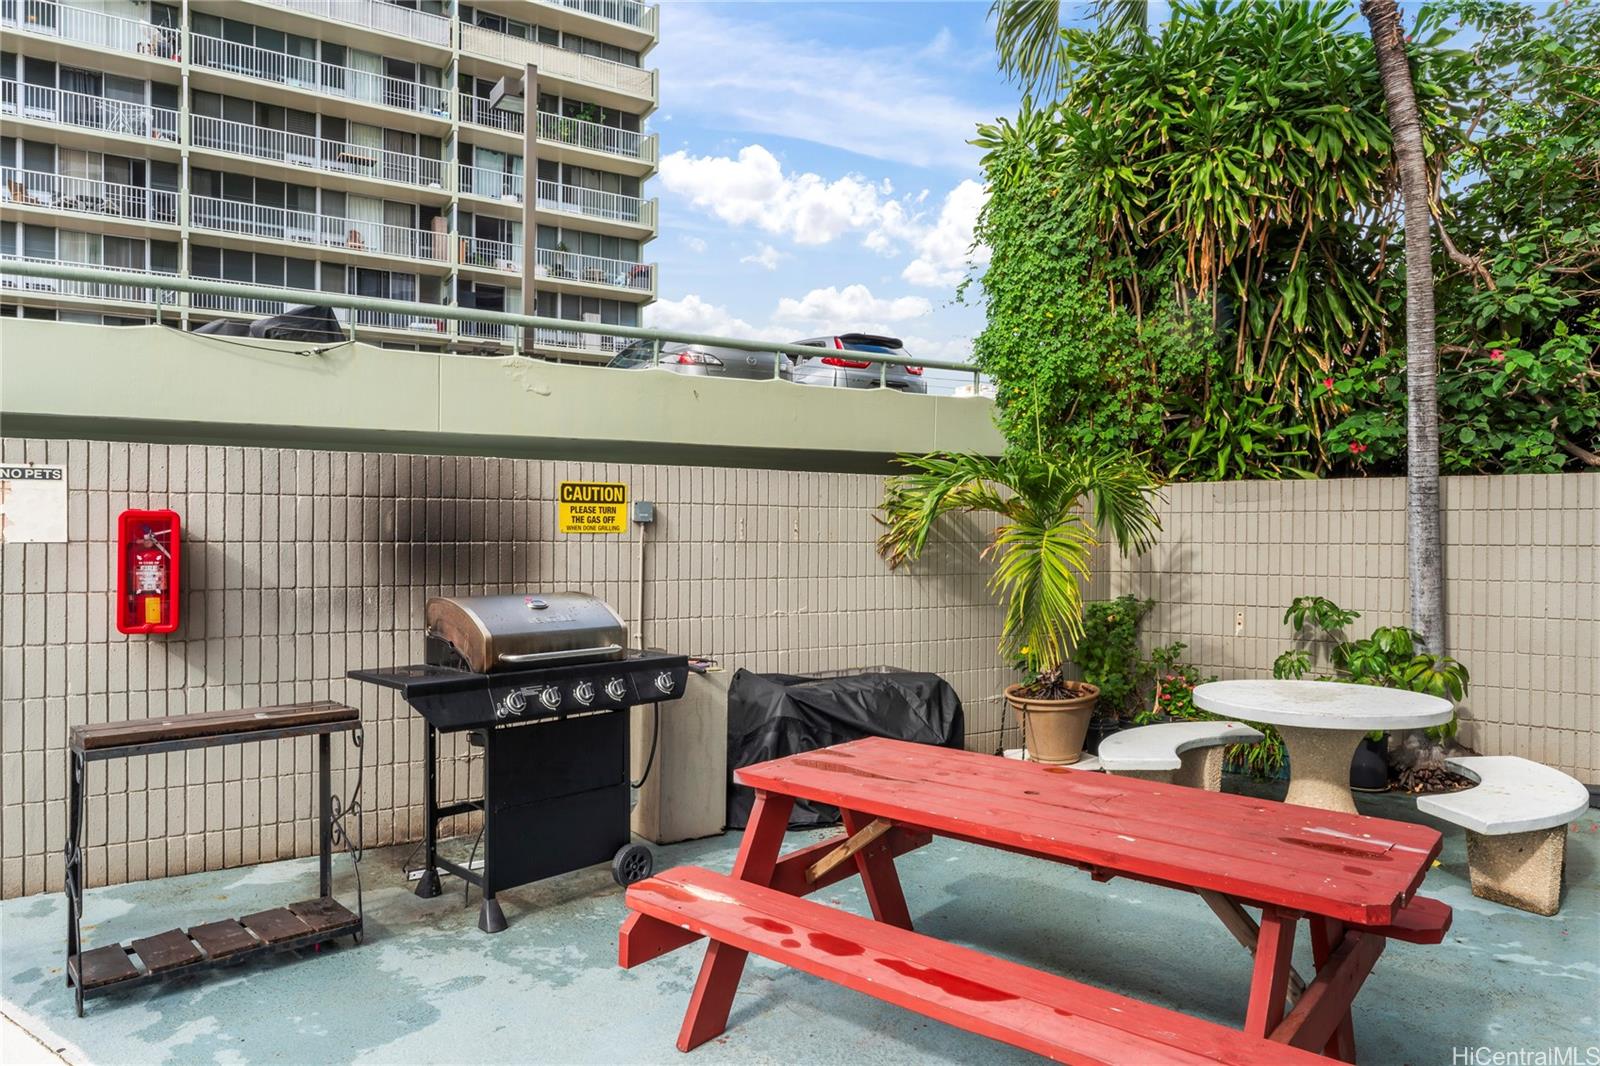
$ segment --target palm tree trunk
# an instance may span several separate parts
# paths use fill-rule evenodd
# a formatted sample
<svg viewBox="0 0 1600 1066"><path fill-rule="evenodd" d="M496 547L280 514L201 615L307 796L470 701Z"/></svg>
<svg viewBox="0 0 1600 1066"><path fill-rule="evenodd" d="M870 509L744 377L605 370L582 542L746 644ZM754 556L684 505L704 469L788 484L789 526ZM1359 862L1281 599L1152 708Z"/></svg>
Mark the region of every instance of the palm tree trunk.
<svg viewBox="0 0 1600 1066"><path fill-rule="evenodd" d="M1362 0L1361 9L1369 24L1386 99L1396 167L1400 178L1405 220L1407 385L1407 521L1411 622L1429 653L1446 653L1443 606L1442 556L1439 507L1440 492L1436 338L1432 252L1430 183L1414 86L1395 0Z"/></svg>

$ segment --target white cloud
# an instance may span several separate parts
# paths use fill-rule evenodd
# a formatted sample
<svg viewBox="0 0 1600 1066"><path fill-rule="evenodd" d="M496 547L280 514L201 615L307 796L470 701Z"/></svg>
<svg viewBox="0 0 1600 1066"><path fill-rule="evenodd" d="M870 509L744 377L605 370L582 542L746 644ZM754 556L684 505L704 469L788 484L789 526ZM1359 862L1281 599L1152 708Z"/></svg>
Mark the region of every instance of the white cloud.
<svg viewBox="0 0 1600 1066"><path fill-rule="evenodd" d="M688 248L696 253L704 253L708 246L706 241L699 237L693 236L689 236L684 238L683 242Z"/></svg>
<svg viewBox="0 0 1600 1066"><path fill-rule="evenodd" d="M976 264L988 263L990 250L983 246L973 247L973 229L985 199L985 193L981 183L965 179L945 197L937 221L914 240L919 255L901 272L905 281L917 286L947 288L958 283L965 274L969 259Z"/></svg>
<svg viewBox="0 0 1600 1066"><path fill-rule="evenodd" d="M953 43L948 32L936 32L922 50L909 50L899 44L858 46L787 32L789 25L805 26L806 16L796 17L780 28L754 17L734 17L698 4L662 4L660 44L650 55L660 69L664 106L692 114L707 125L806 140L901 164L972 169L978 151L968 144L977 125L1012 106L1008 100L966 101L950 92ZM987 65L992 53L985 42L981 52Z"/></svg>
<svg viewBox="0 0 1600 1066"><path fill-rule="evenodd" d="M762 334L747 322L735 316L724 307L709 303L696 294L690 294L679 300L659 299L645 308L646 325L658 329L736 337L756 337Z"/></svg>
<svg viewBox="0 0 1600 1066"><path fill-rule="evenodd" d="M777 322L815 327L822 330L843 332L863 329L868 325L908 321L929 314L933 308L926 298L911 296L888 298L875 297L865 285L856 284L840 289L832 286L812 290L798 300L786 297L780 299L772 318Z"/></svg>
<svg viewBox="0 0 1600 1066"><path fill-rule="evenodd" d="M757 252L741 258L740 262L753 264L759 266L768 271L775 271L779 263L785 256L771 245L762 243Z"/></svg>

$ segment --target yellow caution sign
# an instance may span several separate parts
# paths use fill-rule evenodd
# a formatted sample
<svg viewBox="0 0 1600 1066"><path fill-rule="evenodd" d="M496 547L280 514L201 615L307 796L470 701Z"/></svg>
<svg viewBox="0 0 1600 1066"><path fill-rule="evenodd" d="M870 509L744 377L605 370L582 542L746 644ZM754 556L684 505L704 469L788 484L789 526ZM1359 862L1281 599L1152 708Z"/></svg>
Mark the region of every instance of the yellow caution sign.
<svg viewBox="0 0 1600 1066"><path fill-rule="evenodd" d="M628 489L626 484L564 481L559 484L558 501L559 532L571 534L619 534L627 532L628 518Z"/></svg>

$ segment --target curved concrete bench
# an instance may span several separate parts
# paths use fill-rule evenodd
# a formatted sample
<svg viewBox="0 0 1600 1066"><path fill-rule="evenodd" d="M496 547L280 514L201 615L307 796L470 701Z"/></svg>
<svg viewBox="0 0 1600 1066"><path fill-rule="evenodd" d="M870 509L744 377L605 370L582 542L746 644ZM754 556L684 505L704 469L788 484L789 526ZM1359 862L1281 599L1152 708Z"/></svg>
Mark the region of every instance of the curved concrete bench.
<svg viewBox="0 0 1600 1066"><path fill-rule="evenodd" d="M1559 908L1567 826L1588 808L1590 799L1586 786L1568 775L1540 763L1514 756L1483 756L1446 759L1447 767L1477 782L1475 787L1458 792L1418 797L1417 809L1466 828L1473 895L1544 915L1554 915Z"/></svg>
<svg viewBox="0 0 1600 1066"><path fill-rule="evenodd" d="M1162 781L1214 791L1220 790L1224 746L1242 742L1249 743L1263 738L1259 731L1241 723L1230 721L1189 721L1142 726L1112 734L1101 742L1098 755L1102 768L1111 773Z"/></svg>

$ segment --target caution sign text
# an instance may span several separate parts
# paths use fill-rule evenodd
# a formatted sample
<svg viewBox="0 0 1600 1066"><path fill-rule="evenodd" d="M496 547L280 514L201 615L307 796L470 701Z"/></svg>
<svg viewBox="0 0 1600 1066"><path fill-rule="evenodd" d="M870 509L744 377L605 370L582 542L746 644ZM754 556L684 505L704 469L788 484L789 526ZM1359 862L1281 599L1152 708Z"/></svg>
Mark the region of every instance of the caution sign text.
<svg viewBox="0 0 1600 1066"><path fill-rule="evenodd" d="M558 499L559 532L571 534L621 534L627 531L628 490L626 484L564 481L559 484Z"/></svg>

